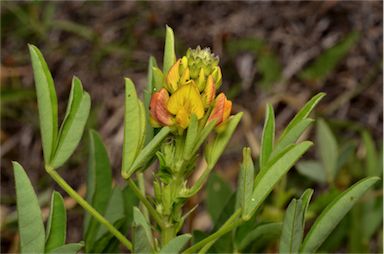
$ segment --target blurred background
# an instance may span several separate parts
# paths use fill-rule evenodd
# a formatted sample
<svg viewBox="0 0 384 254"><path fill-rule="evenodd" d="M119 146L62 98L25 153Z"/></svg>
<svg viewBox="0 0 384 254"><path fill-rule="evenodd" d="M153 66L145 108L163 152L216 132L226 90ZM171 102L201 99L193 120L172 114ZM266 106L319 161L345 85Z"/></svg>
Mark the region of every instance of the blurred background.
<svg viewBox="0 0 384 254"><path fill-rule="evenodd" d="M320 91L328 93L315 111L317 118L322 118L332 132L322 132L320 127L312 129L304 135L313 140L331 139L338 145L329 150L338 154L337 175L330 181L324 181L319 149L328 149L315 146L275 191L259 216L265 221L281 221L285 208L292 197L299 196L306 187L315 188L315 201L310 209L314 217L329 201L329 193L337 194L364 176L382 171L383 75L383 22L381 1L333 1L296 2L125 2L121 1L101 2L92 1L52 2L37 1L29 2L2 1L1 6L1 195L1 252L16 252L18 243L15 207L15 194L11 161L16 160L24 166L38 194L43 213L47 214L50 194L53 189L61 191L44 171L33 77L27 43L35 44L42 52L54 77L59 103L59 115L63 117L73 75L79 76L92 98L92 110L87 126L99 131L107 147L117 183L124 184L119 174L123 136L124 91L123 77L131 77L140 93L145 88L148 59L152 54L161 64L166 23L174 29L177 55L182 56L188 47L209 47L219 56L223 74L223 90L234 103L234 112L245 111L245 117L210 180L206 190L188 205L204 202L191 217L185 230L193 228L203 232L211 230L214 211L225 206L225 200L217 200L215 195L231 194L236 184L242 146L250 146L256 160L258 153L266 102L274 105L276 116L276 129L279 134L294 114L311 97ZM328 252L382 252L382 189L379 185L366 199L378 199L372 208L361 205L350 213L321 249ZM84 195L86 178L88 134L84 136L80 146L70 160L59 172L75 188ZM65 194L69 217L68 240L72 242L81 240L83 211ZM276 252L276 244L263 241L264 246L253 247L248 251ZM307 169L318 169L318 175L311 175ZM219 194L215 193L214 184L222 186ZM364 223L371 225L371 229L364 229ZM216 251L226 251L217 247Z"/></svg>

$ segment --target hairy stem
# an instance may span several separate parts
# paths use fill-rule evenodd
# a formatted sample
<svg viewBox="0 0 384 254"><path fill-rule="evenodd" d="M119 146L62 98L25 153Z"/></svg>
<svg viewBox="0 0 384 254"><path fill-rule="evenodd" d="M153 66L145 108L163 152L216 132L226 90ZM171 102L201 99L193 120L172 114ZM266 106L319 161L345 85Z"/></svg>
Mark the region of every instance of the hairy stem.
<svg viewBox="0 0 384 254"><path fill-rule="evenodd" d="M98 221L102 224L121 242L128 250L132 251L132 243L119 231L107 220L95 209L84 199L69 185L67 183L55 170L48 166L45 167L47 172L61 188L81 206L91 215Z"/></svg>

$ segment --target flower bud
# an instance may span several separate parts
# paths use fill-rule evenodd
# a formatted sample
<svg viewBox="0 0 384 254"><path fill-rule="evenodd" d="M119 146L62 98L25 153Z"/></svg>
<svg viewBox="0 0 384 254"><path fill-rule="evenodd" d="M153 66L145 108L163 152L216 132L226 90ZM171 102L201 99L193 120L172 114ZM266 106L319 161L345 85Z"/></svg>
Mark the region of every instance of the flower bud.
<svg viewBox="0 0 384 254"><path fill-rule="evenodd" d="M216 88L212 75L210 75L207 80L202 96L203 104L204 104L204 108L208 108L211 104L213 101L215 97Z"/></svg>
<svg viewBox="0 0 384 254"><path fill-rule="evenodd" d="M209 122L213 120L216 120L216 126L217 126L223 123L228 119L231 112L232 107L232 103L229 99L228 101L226 97L224 94L225 93L221 93L216 97L212 111L208 119L208 123Z"/></svg>

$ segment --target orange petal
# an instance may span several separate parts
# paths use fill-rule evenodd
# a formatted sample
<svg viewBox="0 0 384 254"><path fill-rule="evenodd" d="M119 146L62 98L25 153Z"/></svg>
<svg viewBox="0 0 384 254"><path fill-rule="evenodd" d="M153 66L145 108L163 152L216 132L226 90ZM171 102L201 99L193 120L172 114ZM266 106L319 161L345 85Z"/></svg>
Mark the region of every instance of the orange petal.
<svg viewBox="0 0 384 254"><path fill-rule="evenodd" d="M231 112L232 106L232 102L230 100L226 100L225 102L224 109L223 117L223 121L226 121L229 117Z"/></svg>
<svg viewBox="0 0 384 254"><path fill-rule="evenodd" d="M181 60L180 58L170 69L166 77L166 87L169 92L172 93L178 88L178 83L180 79L179 68Z"/></svg>
<svg viewBox="0 0 384 254"><path fill-rule="evenodd" d="M163 88L160 91L153 94L151 100L150 105L150 109L151 117L160 124L165 125L172 125L173 123L171 114L170 114L166 108L167 103L169 99L169 96L167 90Z"/></svg>
<svg viewBox="0 0 384 254"><path fill-rule="evenodd" d="M214 106L210 115L208 119L208 123L209 122L213 120L216 120L216 125L219 125L223 120L224 109L226 100L224 93L220 93L216 98Z"/></svg>

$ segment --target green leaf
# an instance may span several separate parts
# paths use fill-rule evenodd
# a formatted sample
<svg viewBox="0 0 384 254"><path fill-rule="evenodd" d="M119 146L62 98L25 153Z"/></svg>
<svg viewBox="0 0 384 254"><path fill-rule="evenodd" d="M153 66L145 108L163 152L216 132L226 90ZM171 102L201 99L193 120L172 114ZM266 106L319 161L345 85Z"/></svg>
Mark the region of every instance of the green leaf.
<svg viewBox="0 0 384 254"><path fill-rule="evenodd" d="M162 142L168 135L170 132L170 128L168 127L163 127L151 141L144 147L138 155L133 164L129 170L127 174L122 174L125 179L129 178L132 174L143 167L152 159L155 154L157 149Z"/></svg>
<svg viewBox="0 0 384 254"><path fill-rule="evenodd" d="M176 237L169 242L161 249L159 253L161 254L172 253L180 253L181 251L191 238L193 236L190 234L184 234Z"/></svg>
<svg viewBox="0 0 384 254"><path fill-rule="evenodd" d="M54 191L52 194L50 212L47 225L46 235L45 252L49 252L56 248L65 244L66 234L66 224L67 222L65 206L64 205L64 201L62 197L58 192Z"/></svg>
<svg viewBox="0 0 384 254"><path fill-rule="evenodd" d="M217 135L215 139L212 144L209 145L206 149L206 157L209 169L212 169L220 157L229 141L231 138L236 128L240 121L243 114L244 113L240 112L238 113L227 120L228 122L225 130Z"/></svg>
<svg viewBox="0 0 384 254"><path fill-rule="evenodd" d="M379 165L379 157L377 153L376 147L371 135L366 131L364 131L362 135L365 149L366 151L366 160L367 176L381 176L382 172L382 168Z"/></svg>
<svg viewBox="0 0 384 254"><path fill-rule="evenodd" d="M37 98L39 111L40 127L45 164L49 164L53 155L58 131L58 119L57 98L56 94L53 80L51 74L45 61L41 53L38 48L33 45L28 44L29 48L34 74Z"/></svg>
<svg viewBox="0 0 384 254"><path fill-rule="evenodd" d="M80 250L84 245L83 243L71 243L69 244L63 245L55 249L48 253L61 254L74 254L79 252Z"/></svg>
<svg viewBox="0 0 384 254"><path fill-rule="evenodd" d="M282 226L282 223L266 223L268 224L263 224L258 226L254 229L250 231L246 234L244 238L242 238L238 247L238 250L243 252L250 244L252 244L259 239L263 237L265 237L269 235L272 236L276 236L280 235L281 230Z"/></svg>
<svg viewBox="0 0 384 254"><path fill-rule="evenodd" d="M277 144L270 157L274 157L273 156L281 151L288 146L295 143L307 128L312 124L314 120L309 118L305 118L299 122L294 126L285 134L283 138L280 138Z"/></svg>
<svg viewBox="0 0 384 254"><path fill-rule="evenodd" d="M26 173L20 164L16 162L12 162L13 166L16 191L16 196L18 219L18 223L20 242L21 253L44 253L45 239L45 235L43 222L41 212L35 192L29 179Z"/></svg>
<svg viewBox="0 0 384 254"><path fill-rule="evenodd" d="M304 80L321 80L326 78L334 69L337 65L354 45L358 42L359 36L359 32L353 32L348 34L345 38L340 41L334 46L330 48L325 50L322 54L315 59L313 63L306 68L301 72L299 73L299 77Z"/></svg>
<svg viewBox="0 0 384 254"><path fill-rule="evenodd" d="M318 93L318 94L311 98L300 110L295 116L289 123L287 127L285 128L283 132L279 138L278 143L279 143L284 140L290 131L303 120L307 118L314 108L325 95L325 93Z"/></svg>
<svg viewBox="0 0 384 254"><path fill-rule="evenodd" d="M317 123L316 134L316 141L318 146L319 156L324 167L328 182L333 182L336 175L337 166L338 162L338 147L337 142L332 132L327 124L320 118Z"/></svg>
<svg viewBox="0 0 384 254"><path fill-rule="evenodd" d="M215 127L216 125L216 121L211 121L198 133L198 137L196 138L196 142L193 149L192 154L195 154L206 139L208 136L212 131Z"/></svg>
<svg viewBox="0 0 384 254"><path fill-rule="evenodd" d="M163 66L163 72L165 75L167 74L169 70L176 61L175 49L174 42L174 34L172 28L170 28L167 24L166 28L165 45L164 51Z"/></svg>
<svg viewBox="0 0 384 254"><path fill-rule="evenodd" d="M101 236L97 239L92 247L92 250L89 252L96 253L119 253L118 249L119 245L119 241L115 238L114 239L114 235L110 233L111 232L105 230ZM124 227L125 218L121 218L113 223L113 226L117 229L122 232Z"/></svg>
<svg viewBox="0 0 384 254"><path fill-rule="evenodd" d="M259 163L260 161L260 168L262 171L265 170L265 167L268 161L273 149L275 132L275 118L273 108L271 105L267 105L266 114L265 112L266 117L261 141L261 149Z"/></svg>
<svg viewBox="0 0 384 254"><path fill-rule="evenodd" d="M131 226L131 224L133 220L133 208L136 206L138 206L139 202L136 196L130 187L128 185L126 186L125 186L122 192L124 201L124 209L126 218L126 222L128 226Z"/></svg>
<svg viewBox="0 0 384 254"><path fill-rule="evenodd" d="M211 217L215 225L219 217L227 202L231 196L232 192L230 185L226 182L216 173L212 173L208 179L206 188L207 194L206 202L205 203L207 210Z"/></svg>
<svg viewBox="0 0 384 254"><path fill-rule="evenodd" d="M346 214L358 200L373 184L380 179L377 177L369 177L361 180L352 186L341 194L328 205L325 209L320 215L311 228L305 239L301 249L302 252L311 253L315 252L321 245L328 236L336 226Z"/></svg>
<svg viewBox="0 0 384 254"><path fill-rule="evenodd" d="M325 174L323 166L318 162L313 160L308 160L306 161L301 161L297 163L296 168L298 172L302 175L307 177L319 183L326 183L327 181L326 174Z"/></svg>
<svg viewBox="0 0 384 254"><path fill-rule="evenodd" d="M60 128L58 136L58 141L57 145L51 164L52 168L57 168L61 166L72 154L78 145L83 134L84 129L89 115L91 103L90 97L88 93L84 91L80 80L75 76L72 81L72 86L66 113L64 120Z"/></svg>
<svg viewBox="0 0 384 254"><path fill-rule="evenodd" d="M251 151L250 148L243 148L243 161L241 165L238 183L238 185L236 203L236 209L238 208L242 208L243 214L244 216L246 211L250 208L248 208L249 203L248 202L251 198L253 190L254 184L254 172L255 170L251 155Z"/></svg>
<svg viewBox="0 0 384 254"><path fill-rule="evenodd" d="M102 215L105 213L112 188L112 174L109 160L107 152L98 133L92 130L90 132L90 153L87 186L87 193L86 200ZM92 248L95 238L101 224L87 213L85 213L84 229L85 248L87 253Z"/></svg>
<svg viewBox="0 0 384 254"><path fill-rule="evenodd" d="M123 196L122 192L118 186L115 186L113 189L109 198L108 205L104 214L104 217L112 224L113 224L117 221L125 217L124 204ZM102 235L109 231L104 227L100 227L97 234L96 238L98 238Z"/></svg>
<svg viewBox="0 0 384 254"><path fill-rule="evenodd" d="M183 158L186 160L188 160L194 156L194 154L193 152L196 141L196 140L198 133L198 121L195 115L192 115L190 124L188 128L186 137L185 142L183 154Z"/></svg>
<svg viewBox="0 0 384 254"><path fill-rule="evenodd" d="M279 250L280 253L298 253L300 248L303 237L304 232L305 220L305 214L307 210L309 203L311 197L314 191L308 188L303 194L301 198L297 200L293 199L290 203L286 211L283 224Z"/></svg>
<svg viewBox="0 0 384 254"><path fill-rule="evenodd" d="M303 237L302 212L302 201L300 200L293 199L290 203L286 211L284 218L284 220L280 242L279 253L298 253L301 243Z"/></svg>
<svg viewBox="0 0 384 254"><path fill-rule="evenodd" d="M272 190L274 186L279 180L283 176L285 175L294 164L309 148L313 143L305 140L304 142L294 145L282 156L274 163L264 171L259 173L256 177L255 182L255 187L252 196L251 200L249 202L248 210L245 210L246 218L251 218L252 216Z"/></svg>
<svg viewBox="0 0 384 254"><path fill-rule="evenodd" d="M141 102L137 97L135 86L131 80L126 78L125 81L125 105L124 128L124 137L123 152L122 173L127 179L133 172L130 171L131 167L142 148L144 144L145 134L145 115L144 108Z"/></svg>
<svg viewBox="0 0 384 254"><path fill-rule="evenodd" d="M133 241L133 248L134 248L133 252L136 253L149 253L153 251L153 240L151 230L144 216L141 212L137 207L134 207L134 220Z"/></svg>
<svg viewBox="0 0 384 254"><path fill-rule="evenodd" d="M158 91L164 87L165 83L165 78L163 72L157 67L153 67L152 70L154 86L156 87L152 88L157 91Z"/></svg>
<svg viewBox="0 0 384 254"><path fill-rule="evenodd" d="M154 132L153 128L150 123L149 118L150 120L150 112L149 110L150 106L150 102L154 89L153 84L154 86L153 68L157 66L156 59L152 56L150 56L148 66L147 82L147 86L145 90L144 91L144 103L146 124L145 131L145 144L146 144L153 138Z"/></svg>

